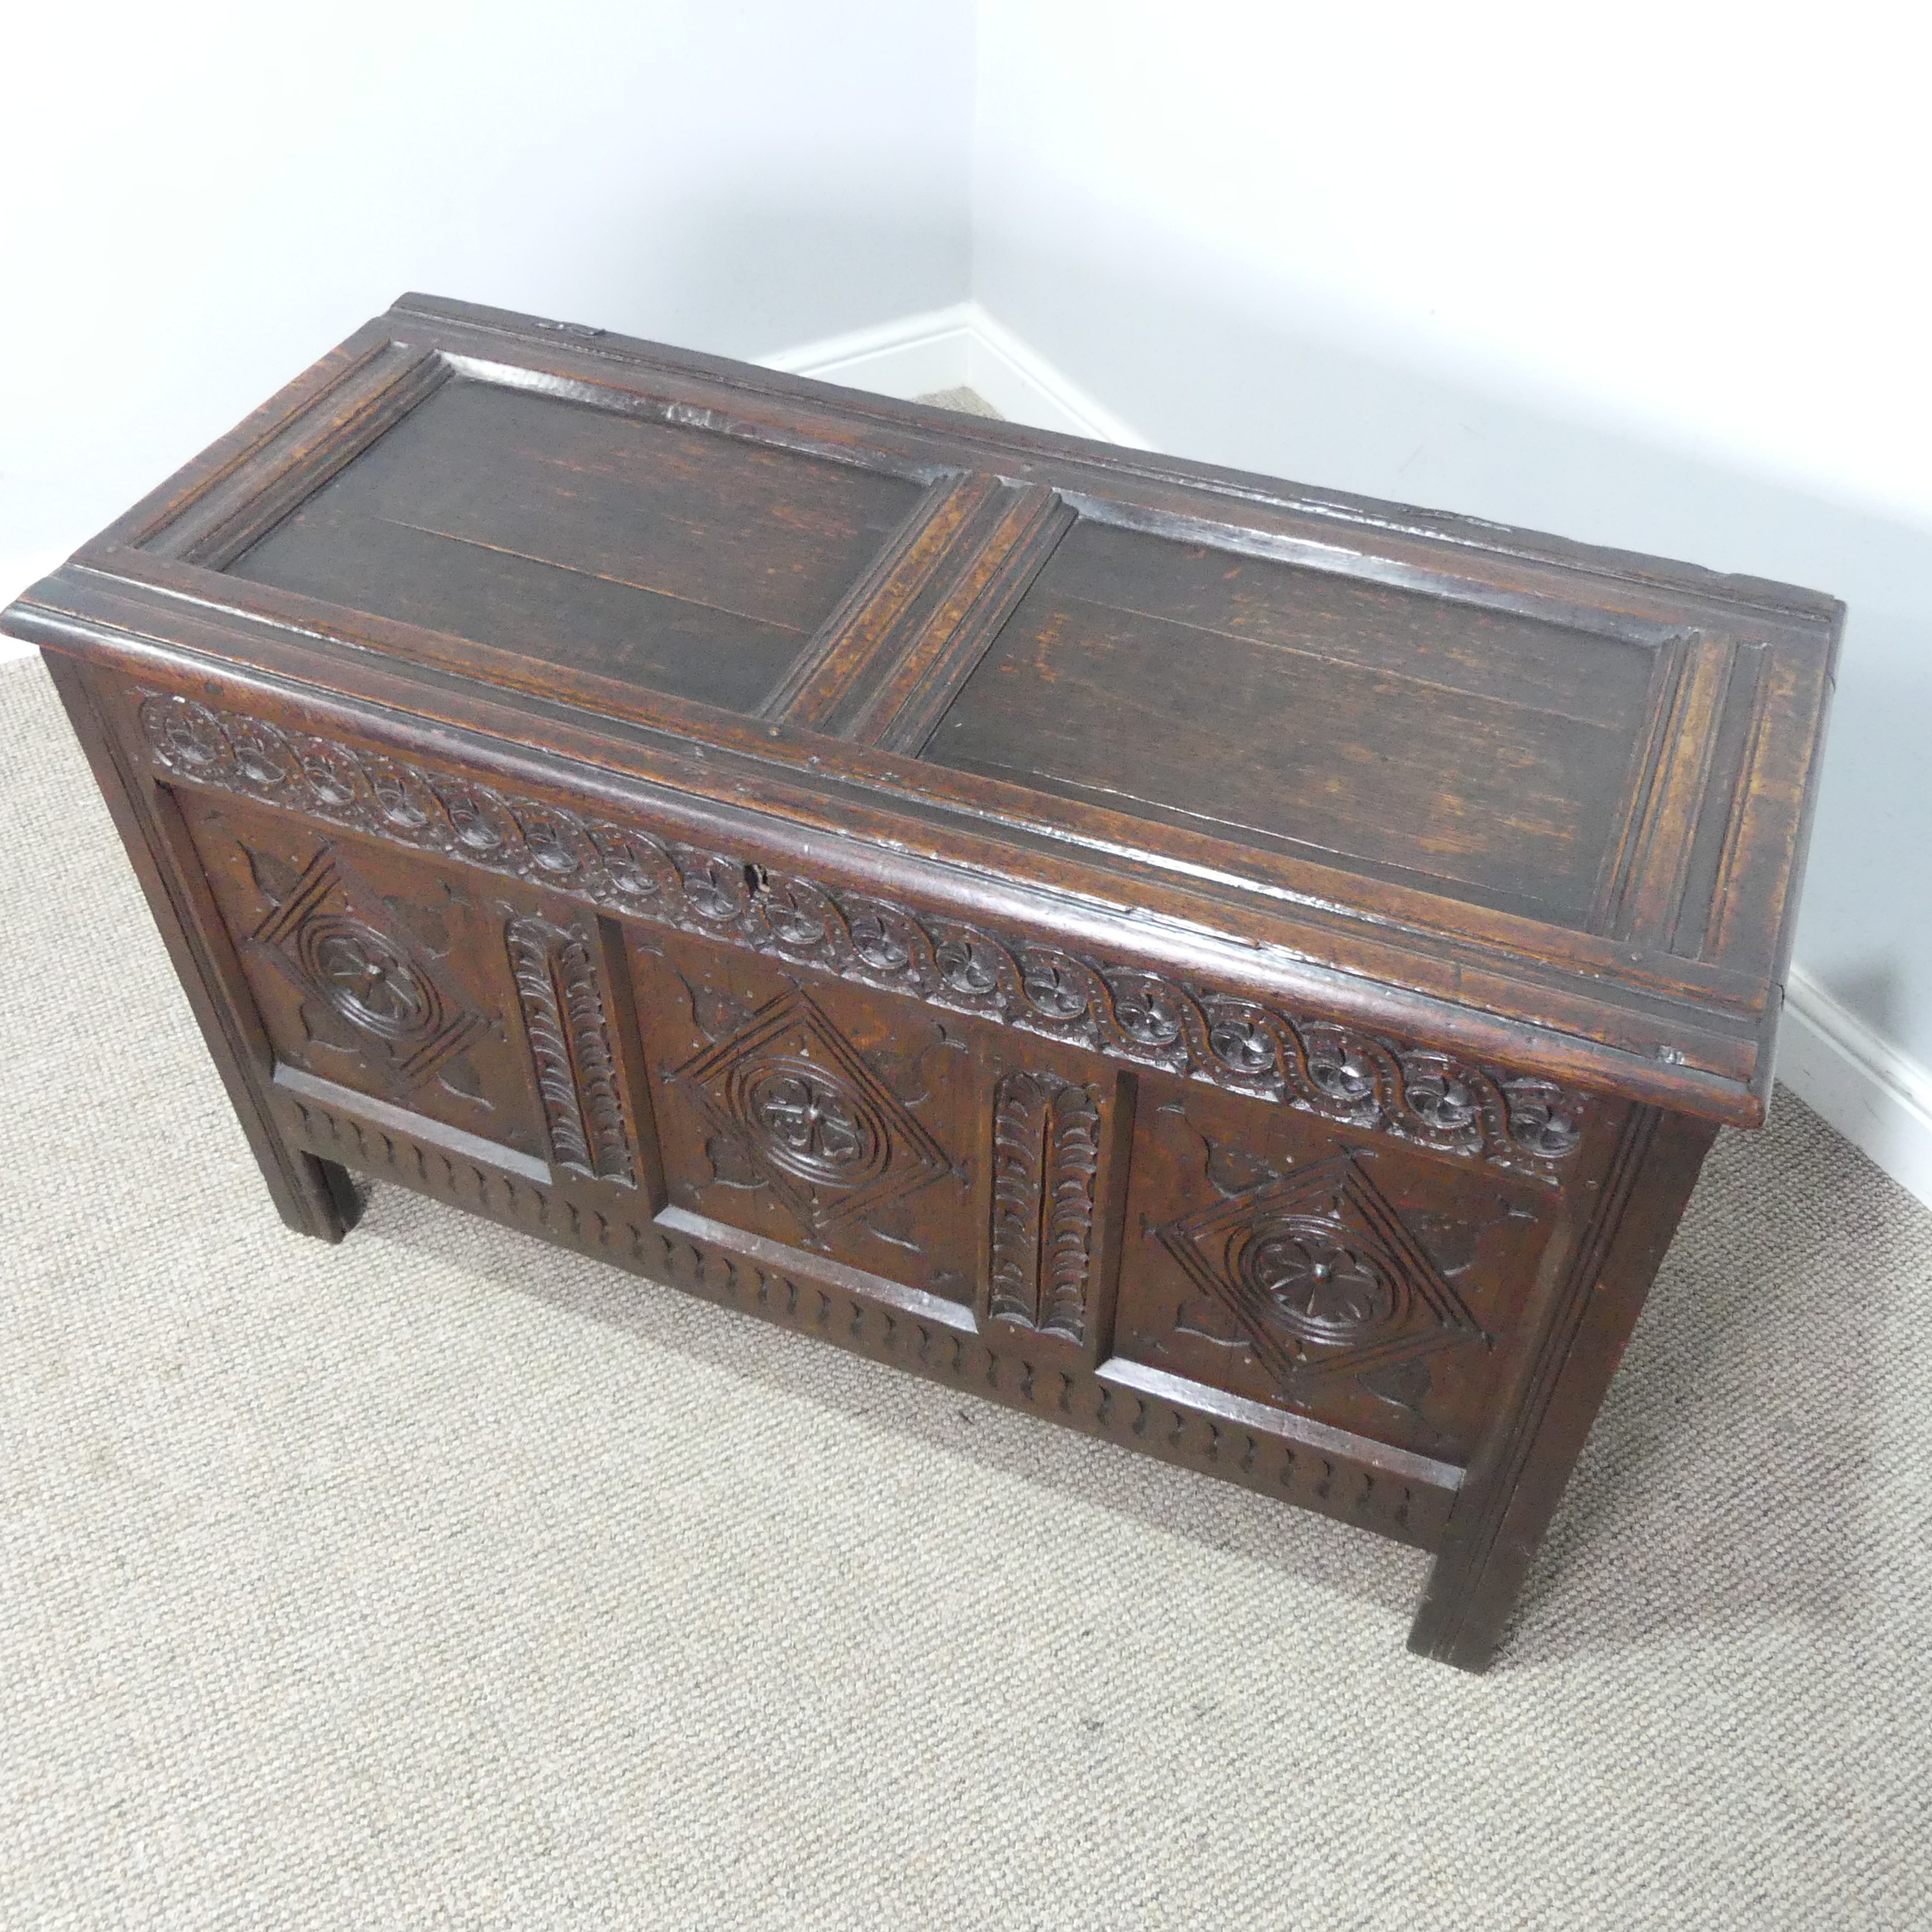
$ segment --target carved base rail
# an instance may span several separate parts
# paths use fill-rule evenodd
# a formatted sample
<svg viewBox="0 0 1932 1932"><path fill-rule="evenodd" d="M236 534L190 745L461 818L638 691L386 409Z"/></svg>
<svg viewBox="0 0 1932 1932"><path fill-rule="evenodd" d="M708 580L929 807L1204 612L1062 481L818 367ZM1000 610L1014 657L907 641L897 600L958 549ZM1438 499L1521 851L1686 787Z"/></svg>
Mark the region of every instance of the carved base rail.
<svg viewBox="0 0 1932 1932"><path fill-rule="evenodd" d="M1138 1392L1096 1373L1032 1359L1022 1345L992 1347L981 1337L872 1297L815 1270L809 1256L782 1270L735 1256L679 1227L624 1216L294 1095L277 1095L292 1139L311 1151L373 1178L393 1181L552 1243L917 1373L1172 1463L1201 1470L1427 1550L1438 1548L1454 1492L1455 1471L1444 1467L1441 1481L1404 1481L1330 1447L1309 1446L1193 1406Z"/></svg>

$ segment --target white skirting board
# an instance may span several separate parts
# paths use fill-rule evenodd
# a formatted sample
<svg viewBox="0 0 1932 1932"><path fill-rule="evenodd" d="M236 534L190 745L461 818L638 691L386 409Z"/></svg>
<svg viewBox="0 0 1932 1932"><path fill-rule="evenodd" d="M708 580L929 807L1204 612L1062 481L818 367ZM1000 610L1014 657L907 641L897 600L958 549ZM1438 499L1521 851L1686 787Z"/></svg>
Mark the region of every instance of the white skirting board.
<svg viewBox="0 0 1932 1932"><path fill-rule="evenodd" d="M970 301L761 358L766 366L903 399L967 386L1009 420L1137 448L1150 447L1147 440L975 301Z"/></svg>
<svg viewBox="0 0 1932 1932"><path fill-rule="evenodd" d="M1794 964L1789 972L1779 1042L1777 1077L1804 1101L1917 1199L1932 1207L1932 1073L1876 1032L1817 982L1801 965Z"/></svg>

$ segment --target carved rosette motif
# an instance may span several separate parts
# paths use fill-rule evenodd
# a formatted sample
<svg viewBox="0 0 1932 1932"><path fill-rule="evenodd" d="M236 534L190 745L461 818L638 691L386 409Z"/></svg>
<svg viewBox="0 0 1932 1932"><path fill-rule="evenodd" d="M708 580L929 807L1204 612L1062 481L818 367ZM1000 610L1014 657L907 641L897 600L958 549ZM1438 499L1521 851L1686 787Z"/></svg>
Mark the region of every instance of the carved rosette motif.
<svg viewBox="0 0 1932 1932"><path fill-rule="evenodd" d="M1087 1335L1100 1120L1099 1097L1093 1089L1046 1074L1014 1071L1002 1077L995 1090L992 1121L990 1313L993 1318L1084 1342Z"/></svg>
<svg viewBox="0 0 1932 1932"><path fill-rule="evenodd" d="M506 951L520 1002L536 1086L543 1103L554 1163L587 1176L634 1187L636 1177L632 1147L596 971L593 941L580 931L532 916L512 919L505 927Z"/></svg>
<svg viewBox="0 0 1932 1932"><path fill-rule="evenodd" d="M1221 1304L1284 1398L1301 1400L1315 1380L1334 1375L1370 1375L1460 1343L1486 1339L1468 1308L1362 1165L1346 1154L1260 1186L1156 1230L1160 1241L1196 1287Z"/></svg>
<svg viewBox="0 0 1932 1932"><path fill-rule="evenodd" d="M855 1219L950 1172L950 1162L931 1136L808 995L799 991L775 999L756 1013L742 1030L681 1067L672 1076L722 1141L746 1158L807 1231L816 1234Z"/></svg>
<svg viewBox="0 0 1932 1932"><path fill-rule="evenodd" d="M385 903L328 845L322 845L299 874L270 857L250 855L257 885L271 909L243 944L243 952L275 966L317 1012L309 1024L345 1022L365 1063L398 1094L408 1092L455 1058L488 1029L485 1016L464 1009L444 992L430 962L377 910Z"/></svg>
<svg viewBox="0 0 1932 1932"><path fill-rule="evenodd" d="M143 694L140 722L158 766L174 777L223 788L575 894L627 917L654 920L818 971L1292 1107L1344 1125L1555 1182L1581 1140L1587 1103L1553 1081L1466 1064L1443 1053L1196 988L774 872L741 858L665 840L641 828L594 818L173 696Z"/></svg>

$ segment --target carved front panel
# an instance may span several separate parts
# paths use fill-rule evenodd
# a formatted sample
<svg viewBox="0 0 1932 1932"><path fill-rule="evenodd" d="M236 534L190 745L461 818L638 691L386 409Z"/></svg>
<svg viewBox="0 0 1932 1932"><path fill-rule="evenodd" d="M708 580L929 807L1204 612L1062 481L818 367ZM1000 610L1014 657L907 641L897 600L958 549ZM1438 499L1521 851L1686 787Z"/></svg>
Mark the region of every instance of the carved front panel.
<svg viewBox="0 0 1932 1932"><path fill-rule="evenodd" d="M341 1089L381 1104L368 1117L386 1131L414 1117L505 1150L511 1172L546 1182L564 1215L620 1213L732 1250L743 1236L840 1266L850 1290L884 1301L970 1330L995 1355L1219 1413L1229 1398L1278 1413L1291 1437L1298 1417L1452 1464L1471 1455L1515 1368L1526 1298L1575 1236L1624 1107L1426 1049L1181 988L872 900L837 901L799 880L628 831L626 917L610 916L614 832L592 840L567 808L516 802L457 775L430 781L398 767L384 825L422 804L420 843L185 784L176 793L278 1062L332 1085L338 1097L293 1087L287 1102L343 1107ZM232 723L220 740L236 773L251 741ZM373 760L356 766L369 799L385 797Z"/></svg>
<svg viewBox="0 0 1932 1932"><path fill-rule="evenodd" d="M287 774L294 759L192 706L143 702L143 728L172 767L213 746L181 798L278 1054L286 1063L541 1161L557 1181L648 1192L660 1140L671 1207L954 1302L992 1345L1133 1365L1437 1457L1467 1454L1502 1383L1522 1304L1546 1253L1576 1218L1592 1144L1616 1129L1618 1106L1326 1022L1298 1019L866 899L837 900L804 882L633 830L587 832L567 808L512 801L465 776L427 774L355 753L355 826L316 824L197 787L210 770ZM578 896L590 874L628 915L607 941L629 972L621 1011L601 966L599 911ZM628 1088L627 1053L647 1068L652 1099ZM311 791L349 767L301 767Z"/></svg>
<svg viewBox="0 0 1932 1932"><path fill-rule="evenodd" d="M632 978L672 1206L954 1301L989 1338L1091 1354L1103 1338L1117 1241L1106 1209L1117 1164L1108 1143L1121 1105L1118 1077L1097 1056L1022 1038L961 1013L943 1012L767 962L709 941L633 926L628 934Z"/></svg>
<svg viewBox="0 0 1932 1932"><path fill-rule="evenodd" d="M631 928L630 959L671 1205L785 1245L828 1255L866 1272L969 1305L975 1275L972 1053L961 1028L852 990L781 972L764 962L704 941Z"/></svg>
<svg viewBox="0 0 1932 1932"><path fill-rule="evenodd" d="M180 808L278 1063L543 1162L553 1158L552 1138L540 1105L505 930L522 906L506 906L492 882L257 807L182 792Z"/></svg>
<svg viewBox="0 0 1932 1932"><path fill-rule="evenodd" d="M1506 1376L1522 1306L1546 1252L1571 1230L1578 1202L1507 1172L1475 1171L1338 1124L1317 1123L1192 1083L1153 1076L1142 1081L1114 1346L1126 1359L1432 1456L1458 1461L1470 1453Z"/></svg>
<svg viewBox="0 0 1932 1932"><path fill-rule="evenodd" d="M274 1053L280 1083L305 1075L415 1117L510 1150L555 1177L638 1189L651 1159L622 1071L621 1017L611 1009L599 923L543 893L501 886L277 815L189 795L181 801L201 862Z"/></svg>

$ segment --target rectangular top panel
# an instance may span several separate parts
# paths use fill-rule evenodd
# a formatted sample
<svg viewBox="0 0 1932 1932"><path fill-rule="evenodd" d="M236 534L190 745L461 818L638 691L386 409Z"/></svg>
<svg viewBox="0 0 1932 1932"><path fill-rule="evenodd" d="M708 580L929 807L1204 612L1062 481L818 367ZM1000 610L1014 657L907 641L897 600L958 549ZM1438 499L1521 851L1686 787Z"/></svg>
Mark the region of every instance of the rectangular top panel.
<svg viewBox="0 0 1932 1932"><path fill-rule="evenodd" d="M247 579L738 712L757 710L918 500L920 485L903 478L459 376L444 382L226 569Z"/></svg>
<svg viewBox="0 0 1932 1932"><path fill-rule="evenodd" d="M1083 521L1064 537L938 723L923 755L936 762L1290 855L1297 853L1584 930L1596 916L1658 665L1655 645L1289 563Z"/></svg>
<svg viewBox="0 0 1932 1932"><path fill-rule="evenodd" d="M1815 594L922 408L579 328L413 296L354 336L12 608L7 628L56 647L158 665L216 665L441 733L468 733L617 788L757 819L832 856L880 852L964 908L995 890L1036 903L1040 927L1111 933L1109 957L1128 963L1166 947L1219 981L1458 1042L1727 1119L1760 1114L1842 608Z"/></svg>

